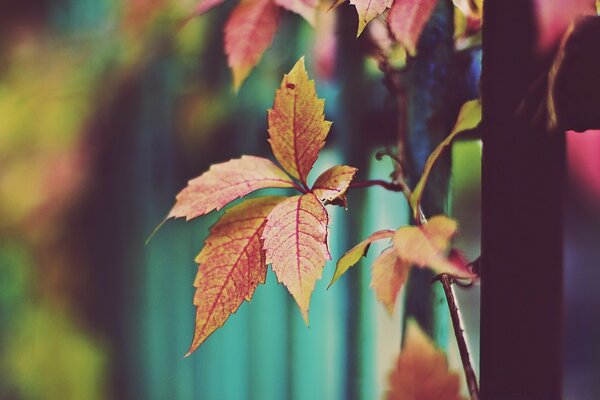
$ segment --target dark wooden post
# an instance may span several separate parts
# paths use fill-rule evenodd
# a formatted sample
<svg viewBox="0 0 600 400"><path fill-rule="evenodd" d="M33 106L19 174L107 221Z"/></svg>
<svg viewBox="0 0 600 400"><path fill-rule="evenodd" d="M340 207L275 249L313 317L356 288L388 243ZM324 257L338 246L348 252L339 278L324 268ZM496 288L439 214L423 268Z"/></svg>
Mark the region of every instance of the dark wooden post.
<svg viewBox="0 0 600 400"><path fill-rule="evenodd" d="M485 400L537 399L548 400L561 398L562 272L562 196L561 189L565 168L564 135L548 132L536 107L523 106L523 101L535 86L534 82L548 70L536 58L534 48L535 35L532 3L524 0L486 0L484 12L482 90L483 112L482 220L481 357L481 397Z"/></svg>

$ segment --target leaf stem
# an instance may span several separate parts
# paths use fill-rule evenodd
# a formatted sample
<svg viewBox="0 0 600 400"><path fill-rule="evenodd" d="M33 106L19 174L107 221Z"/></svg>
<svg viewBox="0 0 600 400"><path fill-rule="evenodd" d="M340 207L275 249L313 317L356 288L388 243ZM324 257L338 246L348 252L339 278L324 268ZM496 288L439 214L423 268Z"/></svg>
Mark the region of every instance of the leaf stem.
<svg viewBox="0 0 600 400"><path fill-rule="evenodd" d="M435 278L442 284L447 301L453 325L455 335L458 346L468 388L471 400L479 400L479 391L478 382L471 364L469 353L461 323L457 304L455 300L451 285L455 281L447 274L441 274Z"/></svg>

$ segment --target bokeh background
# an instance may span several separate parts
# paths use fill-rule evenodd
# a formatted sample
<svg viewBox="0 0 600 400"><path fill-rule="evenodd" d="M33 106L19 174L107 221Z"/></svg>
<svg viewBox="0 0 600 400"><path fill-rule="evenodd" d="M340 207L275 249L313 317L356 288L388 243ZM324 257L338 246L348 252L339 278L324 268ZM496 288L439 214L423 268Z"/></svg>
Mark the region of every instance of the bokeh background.
<svg viewBox="0 0 600 400"><path fill-rule="evenodd" d="M335 29L314 30L296 15L285 14L273 45L237 95L233 92L222 44L222 27L232 3L181 26L181 22L195 6L195 0L7 0L0 15L0 399L375 399L385 390L387 373L401 345L401 310L390 319L369 288L369 263L380 248L373 247L369 258L329 290L325 290L335 265L329 261L312 297L310 329L306 327L290 296L269 271L266 285L259 287L251 304L247 303L193 355L184 359L193 331L192 284L197 268L193 261L218 214L190 222L169 221L146 246L144 242L172 206L176 192L211 164L246 154L269 156L266 134L266 114L282 76L301 55L306 55L309 73L317 79L317 91L326 100L326 116L335 123L315 171L343 162L359 167L361 178L387 179L392 164L374 159L375 152L394 143L394 110L375 64L363 58L365 42L354 38L354 24L338 22ZM566 290L566 394L581 400L599 392L600 354L594 341L600 332L596 309L599 299L597 262L600 213L597 204L600 197L600 143L596 136L569 135L572 178L568 190ZM375 188L349 195L350 210L332 209L330 244L333 260L374 230L408 223L408 207L400 195ZM463 227L457 244L471 260L479 254L480 143L468 140L454 146L449 210ZM478 287L458 292L475 363L478 359ZM451 367L460 369L454 343L449 343ZM351 10L341 7L342 18L355 18Z"/></svg>

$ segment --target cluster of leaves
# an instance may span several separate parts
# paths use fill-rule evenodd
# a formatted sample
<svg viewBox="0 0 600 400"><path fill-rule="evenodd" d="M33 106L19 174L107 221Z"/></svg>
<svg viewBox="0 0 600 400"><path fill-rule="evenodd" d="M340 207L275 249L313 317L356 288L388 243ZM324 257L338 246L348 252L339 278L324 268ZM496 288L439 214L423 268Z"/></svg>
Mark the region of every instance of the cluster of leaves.
<svg viewBox="0 0 600 400"><path fill-rule="evenodd" d="M194 300L197 310L194 338L188 354L192 352L234 312L244 300L250 300L258 284L264 283L268 263L280 282L285 285L296 301L307 322L310 296L327 260L331 258L327 244L327 237L329 217L324 205L331 203L345 206L347 190L357 170L350 166L337 165L321 174L310 189L307 183L307 177L323 146L331 125L324 117L324 100L317 98L314 81L309 79L301 58L284 78L275 96L273 107L268 113L269 142L274 156L282 168L266 158L247 156L214 165L205 173L189 182L188 186L178 194L176 203L167 218L184 217L189 220L220 209L232 201L261 188L295 188L300 194L290 197L261 197L247 200L227 210L223 216L212 228L205 246L196 259L199 267L194 285L197 289Z"/></svg>
<svg viewBox="0 0 600 400"><path fill-rule="evenodd" d="M330 286L338 280L350 267L354 265L367 253L371 243L379 240L392 239L392 246L384 250L373 262L371 285L375 291L377 299L385 306L389 313L393 313L398 295L408 276L411 266L427 267L439 274L447 274L468 279L474 278L462 254L456 249L450 248L451 240L457 232L457 222L443 215L434 216L428 221L422 220L420 201L431 170L437 159L457 135L477 126L481 119L481 107L478 99L465 103L461 109L456 123L451 133L431 154L426 162L422 175L414 190L408 196L409 203L412 208L414 219L421 223L417 226L404 226L395 230L381 230L374 233L347 252L338 262Z"/></svg>
<svg viewBox="0 0 600 400"><path fill-rule="evenodd" d="M322 173L310 189L306 180L324 144L331 125L324 117L324 100L317 98L314 81L309 80L302 57L283 79L280 87L276 92L273 107L268 113L269 142L273 153L281 168L269 159L252 156L245 156L212 166L207 172L192 180L177 196L177 201L167 218L184 217L189 220L222 208L236 199L263 188L285 188L298 190L299 194L291 197L271 196L248 199L230 208L212 228L205 246L195 260L200 265L193 285L197 288L193 303L197 308L194 338L188 354L195 350L238 309L244 300L250 301L259 283L265 283L267 268L269 263L279 282L286 286L298 305L307 324L310 298L327 260L331 259L327 243L329 215L324 205L331 204L346 207L346 193L358 169L349 166L337 165ZM379 300L392 312L397 295L412 265L433 268L436 272L464 276L469 275L458 253L453 249L448 257L449 244L457 229L456 222L444 216L437 216L419 226L377 232L351 250L339 261L332 283L344 273L364 255L372 241L392 237L393 245L378 257L373 268L373 284ZM475 121L464 113L477 108L467 103L452 134L428 160L428 171L443 149L457 133L471 126ZM414 201L415 209L419 208L419 196Z"/></svg>
<svg viewBox="0 0 600 400"><path fill-rule="evenodd" d="M251 71L259 62L263 54L270 46L278 29L281 10L284 9L300 15L312 26L316 26L321 13L331 12L347 0L337 0L328 7L319 0L241 0L228 17L224 27L224 47L233 76L233 89L238 90ZM385 17L390 37L411 55L415 56L418 39L437 4L437 0L348 0L356 9L358 16L357 37L363 32L369 22L380 16ZM481 0L452 0L458 12L456 20L457 32L456 36L457 42L469 40L481 25ZM194 15L201 15L222 4L226 0L202 0L195 8Z"/></svg>

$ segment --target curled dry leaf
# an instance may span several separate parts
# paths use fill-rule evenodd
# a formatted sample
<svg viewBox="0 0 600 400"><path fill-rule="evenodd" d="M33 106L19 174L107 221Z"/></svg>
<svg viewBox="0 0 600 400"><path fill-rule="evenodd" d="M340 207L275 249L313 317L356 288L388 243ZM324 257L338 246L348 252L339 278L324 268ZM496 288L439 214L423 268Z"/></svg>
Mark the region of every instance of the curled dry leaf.
<svg viewBox="0 0 600 400"><path fill-rule="evenodd" d="M346 192L357 171L357 168L344 165L337 165L322 173L317 179L312 188L312 192L325 204L334 202L339 199L341 203L346 208Z"/></svg>
<svg viewBox="0 0 600 400"><path fill-rule="evenodd" d="M204 215L214 210L219 210L230 202L258 189L267 188L289 188L295 185L291 179L278 167L268 159L252 156L243 156L239 159L235 159L222 163L213 165L207 172L189 182L187 187L178 194L176 203L170 212L167 218L175 218L184 217L188 220Z"/></svg>
<svg viewBox="0 0 600 400"><path fill-rule="evenodd" d="M200 265L193 285L197 288L193 302L197 309L196 316L194 337L187 355L194 351L218 328L223 325L230 315L236 311L245 299L249 301L259 283L264 283L267 269L261 239L267 216L276 205L283 201L286 197L260 197L247 200L227 210L223 216L212 228L204 247L195 260Z"/></svg>
<svg viewBox="0 0 600 400"><path fill-rule="evenodd" d="M420 226L408 226L399 228L394 234L393 239L393 244L398 256L405 261L420 267L428 267L439 273L448 273L463 276L465 272L457 269L453 263L449 261L446 255L450 245L450 241L457 231L457 222L445 216L439 215L431 218L427 223Z"/></svg>
<svg viewBox="0 0 600 400"><path fill-rule="evenodd" d="M393 370L389 376L389 388L385 395L385 400L465 400L460 394L460 379L458 374L449 371L447 361L443 352L438 349L420 328L414 320L408 320L403 348Z"/></svg>
<svg viewBox="0 0 600 400"><path fill-rule="evenodd" d="M395 231L391 230L381 230L372 234L366 239L355 246L347 252L338 260L334 274L329 286L333 285L349 268L357 263L360 259L362 257L366 255L371 244L375 241L393 237Z"/></svg>
<svg viewBox="0 0 600 400"><path fill-rule="evenodd" d="M426 24L433 12L438 0L395 0L388 15L388 22L390 29L396 40L404 46L410 55L414 56L416 52L417 43Z"/></svg>
<svg viewBox="0 0 600 400"><path fill-rule="evenodd" d="M274 155L281 165L290 175L299 180L306 186L306 179L316 160L319 152L323 147L332 122L324 120L324 100L317 98L314 81L309 79L305 69L304 58L301 58L289 73L285 75L280 87L276 93L273 108L268 111L268 122L269 140Z"/></svg>
<svg viewBox="0 0 600 400"><path fill-rule="evenodd" d="M364 29L369 22L387 10L392 4L392 0L350 0L350 4L354 5L357 11L358 17L358 26L357 37L361 34Z"/></svg>
<svg viewBox="0 0 600 400"><path fill-rule="evenodd" d="M445 149L449 146L456 136L465 131L471 129L476 128L479 124L481 120L481 101L479 99L465 102L461 108L456 122L451 132L436 148L429 156L425 164L423 172L409 199L409 202L413 211L413 215L416 220L419 217L420 203L429 175L435 163Z"/></svg>
<svg viewBox="0 0 600 400"><path fill-rule="evenodd" d="M271 0L242 0L231 13L225 25L225 52L228 57L228 65L232 69L234 89L237 91L252 69L258 63L264 52L271 44L277 30L279 19L279 7Z"/></svg>
<svg viewBox="0 0 600 400"><path fill-rule="evenodd" d="M288 10L298 14L304 18L311 26L315 27L316 21L317 9L320 3L316 0L275 0L276 4Z"/></svg>
<svg viewBox="0 0 600 400"><path fill-rule="evenodd" d="M268 216L263 235L267 263L270 264L279 281L287 287L297 303L307 324L310 298L317 280L321 278L323 268L327 260L331 259L327 244L327 236L328 214L324 207L314 194L310 193L292 197L287 199L274 208Z"/></svg>
<svg viewBox="0 0 600 400"><path fill-rule="evenodd" d="M374 290L377 298L386 308L389 314L393 314L397 298L400 291L407 279L411 264L408 262L399 258L394 248L390 247L382 252L374 261L372 267L371 286Z"/></svg>

